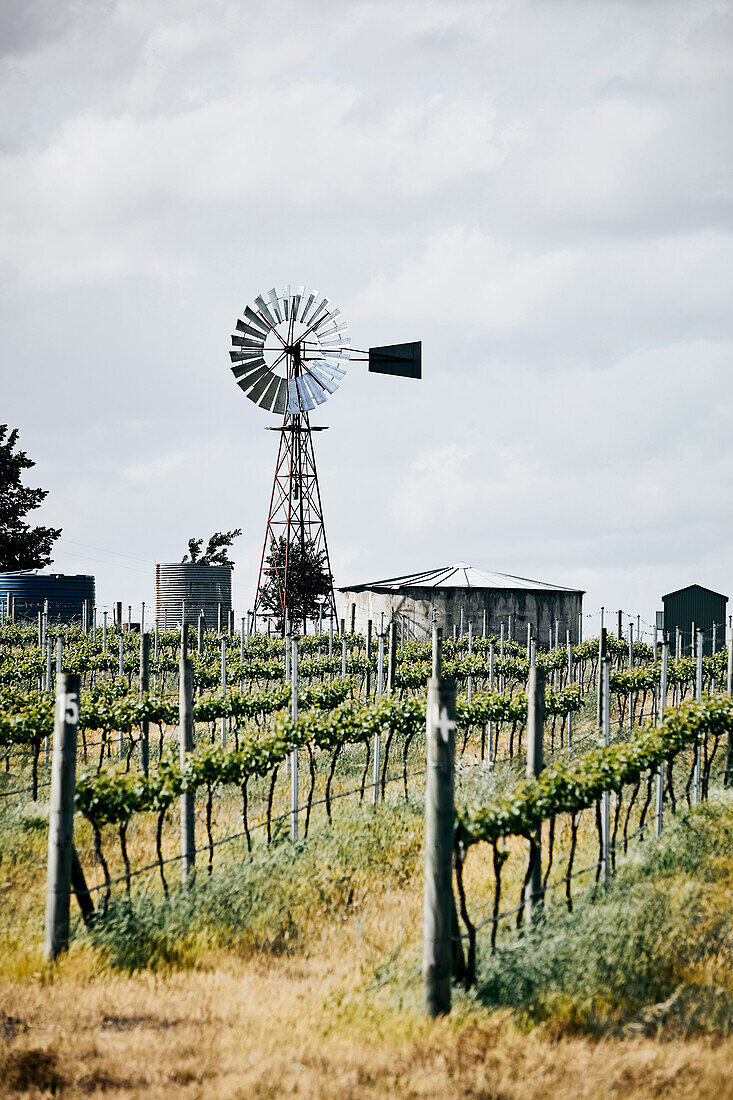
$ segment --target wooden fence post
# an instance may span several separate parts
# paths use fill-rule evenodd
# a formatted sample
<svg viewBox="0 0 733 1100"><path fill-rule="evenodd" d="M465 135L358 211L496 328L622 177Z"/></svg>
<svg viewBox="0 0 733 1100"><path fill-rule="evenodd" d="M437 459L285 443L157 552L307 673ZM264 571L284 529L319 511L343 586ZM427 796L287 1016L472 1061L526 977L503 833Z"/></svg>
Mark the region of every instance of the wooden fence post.
<svg viewBox="0 0 733 1100"><path fill-rule="evenodd" d="M665 640L662 644L660 682L657 709L657 725L661 725L663 721L666 703L668 672L669 644ZM655 834L657 838L662 835L665 771L663 760L659 766L657 774L656 795Z"/></svg>
<svg viewBox="0 0 733 1100"><path fill-rule="evenodd" d="M388 642L388 660L387 683L387 692L391 695L394 691L396 667L396 624L391 621L389 625Z"/></svg>
<svg viewBox="0 0 733 1100"><path fill-rule="evenodd" d="M225 696L227 685L227 657L226 638L222 636L221 641L221 685L222 697ZM226 716L222 716L220 723L221 747L226 749L227 733L227 720Z"/></svg>
<svg viewBox="0 0 733 1100"><path fill-rule="evenodd" d="M527 689L528 710L527 715L527 747L526 774L527 778L537 778L544 768L543 749L546 671L533 663L530 667ZM528 858L531 862L531 872L525 896L524 918L530 923L535 911L542 901L541 843L542 834L541 825L529 846Z"/></svg>
<svg viewBox="0 0 733 1100"><path fill-rule="evenodd" d="M68 947L70 916L70 901L73 837L77 736L78 729L80 678L78 674L62 674L57 677L49 822L47 883L45 927L45 959L52 960Z"/></svg>
<svg viewBox="0 0 733 1100"><path fill-rule="evenodd" d="M366 658L367 664L365 676L365 698L369 701L371 692L371 663L372 637L373 624L371 619L368 619L366 633Z"/></svg>
<svg viewBox="0 0 733 1100"><path fill-rule="evenodd" d="M179 670L179 746L181 770L185 767L187 754L193 751L194 744L193 693L193 673L191 661L188 657L187 632L184 620L181 633L181 646ZM180 797L181 839L181 876L184 884L193 876L195 868L195 811L193 790L184 790Z"/></svg>
<svg viewBox="0 0 733 1100"><path fill-rule="evenodd" d="M425 1012L431 1018L451 1012L452 939L453 913L452 870L454 830L455 685L432 676L428 684L426 725L427 743L427 763L425 809L425 867L423 921L423 997Z"/></svg>
<svg viewBox="0 0 733 1100"><path fill-rule="evenodd" d="M601 689L600 693L601 707L601 727L604 746L610 745L610 712L611 708L610 689L610 658L604 657L601 670ZM610 881L611 863L610 838L610 794L607 790L602 793L602 866L604 886Z"/></svg>
<svg viewBox="0 0 733 1100"><path fill-rule="evenodd" d="M150 634L141 632L140 639L140 656L139 687L140 695L146 694L149 689L150 647ZM141 720L140 733L140 764L143 772L147 777L149 768L149 719L145 717Z"/></svg>
<svg viewBox="0 0 733 1100"><path fill-rule="evenodd" d="M299 797L298 782L298 750L296 746L291 753L291 839L295 842L298 838L298 801ZM292 657L291 661L292 677L291 700L291 714L293 722L297 722L298 714L298 691L299 677L298 654L298 641L295 637L292 641Z"/></svg>
<svg viewBox="0 0 733 1100"><path fill-rule="evenodd" d="M702 630L697 630L693 635L693 647L696 643L696 668L695 699L697 703L701 702L702 693L703 659L703 648L704 638ZM693 804L698 806L701 796L701 760L702 750L699 740L695 747L693 793Z"/></svg>
<svg viewBox="0 0 733 1100"><path fill-rule="evenodd" d="M600 629L597 680L597 686L598 690L597 701L597 726L600 737L603 735L603 665L606 658L607 648L607 632L605 626Z"/></svg>
<svg viewBox="0 0 733 1100"><path fill-rule="evenodd" d="M729 624L728 632L726 692L729 696L733 696L733 632ZM727 788L733 786L733 729L729 729L726 759L726 769L724 775L724 784Z"/></svg>

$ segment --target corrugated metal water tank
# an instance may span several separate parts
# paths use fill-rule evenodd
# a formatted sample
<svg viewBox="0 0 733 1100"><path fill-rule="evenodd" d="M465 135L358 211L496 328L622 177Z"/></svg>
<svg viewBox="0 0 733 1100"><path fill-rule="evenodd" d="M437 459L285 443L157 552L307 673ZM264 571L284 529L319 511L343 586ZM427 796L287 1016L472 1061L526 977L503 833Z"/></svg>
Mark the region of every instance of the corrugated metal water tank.
<svg viewBox="0 0 733 1100"><path fill-rule="evenodd" d="M231 606L232 566L179 562L156 564L156 617L161 628L166 622L169 627L180 626L182 608L185 604L185 619L188 624L196 624L203 610L207 629L216 630L218 621L218 609L221 604L222 623L225 627Z"/></svg>
<svg viewBox="0 0 733 1100"><path fill-rule="evenodd" d="M81 623L83 603L88 600L90 608L95 604L95 577L90 575L76 575L48 574L29 572L0 573L0 599L5 602L9 593L15 597L15 620L36 620L38 612L44 611L44 603L48 601L49 621L57 623Z"/></svg>

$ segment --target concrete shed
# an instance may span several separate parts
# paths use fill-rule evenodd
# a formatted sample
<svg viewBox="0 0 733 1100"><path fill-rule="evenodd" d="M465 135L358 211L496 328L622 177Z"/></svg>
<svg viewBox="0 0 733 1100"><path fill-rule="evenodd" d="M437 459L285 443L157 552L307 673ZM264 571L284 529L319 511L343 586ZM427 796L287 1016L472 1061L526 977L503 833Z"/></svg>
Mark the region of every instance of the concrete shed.
<svg viewBox="0 0 733 1100"><path fill-rule="evenodd" d="M554 640L555 623L559 624L560 640L564 641L568 629L575 644L579 639L583 591L519 577L477 569L463 562L453 565L404 576L346 586L339 589L341 613L348 631L353 626L358 633L365 633L368 619L372 620L374 632L379 631L383 613L385 626L394 618L403 636L424 639L430 635L434 610L438 625L443 627L445 636L452 636L454 626L460 631L462 610L464 632L472 621L475 636L482 633L485 618L487 633L499 634L502 622L515 639L522 642L526 640L528 623L533 627L533 635L543 646Z"/></svg>

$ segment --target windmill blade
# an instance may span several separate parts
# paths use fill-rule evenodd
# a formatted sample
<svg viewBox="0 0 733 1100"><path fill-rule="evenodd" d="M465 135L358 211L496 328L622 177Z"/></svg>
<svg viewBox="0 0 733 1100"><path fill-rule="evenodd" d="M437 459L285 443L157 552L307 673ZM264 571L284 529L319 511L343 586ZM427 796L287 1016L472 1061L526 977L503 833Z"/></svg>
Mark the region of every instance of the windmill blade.
<svg viewBox="0 0 733 1100"><path fill-rule="evenodd" d="M327 311L330 304L330 300L325 296L316 308L315 308L310 317L309 326L313 332L321 322L320 314L325 310Z"/></svg>
<svg viewBox="0 0 733 1100"><path fill-rule="evenodd" d="M243 391L249 396L248 391L263 378L269 377L270 373L269 368L265 365L252 372L245 378L244 378L237 383Z"/></svg>
<svg viewBox="0 0 733 1100"><path fill-rule="evenodd" d="M299 377L295 379L300 400L301 406L306 411L311 411L315 407L315 403L311 397L309 392L302 377Z"/></svg>
<svg viewBox="0 0 733 1100"><path fill-rule="evenodd" d="M266 366L263 357L244 364L236 365L231 367L232 372L239 385L241 380Z"/></svg>
<svg viewBox="0 0 733 1100"><path fill-rule="evenodd" d="M348 350L346 346L350 343L350 337L336 336L329 339L322 340L319 346L320 351L326 348L333 348L345 350Z"/></svg>
<svg viewBox="0 0 733 1100"><path fill-rule="evenodd" d="M316 406L322 404L327 400L328 394L314 378L304 375L301 379L307 388Z"/></svg>
<svg viewBox="0 0 733 1100"><path fill-rule="evenodd" d="M303 294L304 305L299 319L301 323L305 324L310 310L314 302L317 298L318 294L318 290L312 290L306 300L305 293Z"/></svg>
<svg viewBox="0 0 733 1100"><path fill-rule="evenodd" d="M287 407L288 414L294 415L298 414L302 411L300 401L299 394L295 379L290 379L287 383L288 394Z"/></svg>
<svg viewBox="0 0 733 1100"><path fill-rule="evenodd" d="M255 403L258 403L264 392L270 384L273 376L268 368L258 380L247 394L248 398Z"/></svg>
<svg viewBox="0 0 733 1100"><path fill-rule="evenodd" d="M262 349L257 349L252 348L248 349L243 349L238 351L230 350L230 358L232 362L239 362L250 361L254 359L262 357Z"/></svg>
<svg viewBox="0 0 733 1100"><path fill-rule="evenodd" d="M269 331L267 323L256 313L252 310L250 306L247 306L244 311L244 315L250 322L254 328L261 332L263 338L267 336ZM240 327L241 322L238 322L237 327Z"/></svg>
<svg viewBox="0 0 733 1100"><path fill-rule="evenodd" d="M335 364L328 362L322 358L308 360L308 367L315 365L320 369L325 372L331 377L341 379L346 376L346 371Z"/></svg>
<svg viewBox="0 0 733 1100"><path fill-rule="evenodd" d="M319 329L316 334L319 341L323 342L324 337L329 337L345 331L347 328L347 324L345 323L338 325L335 322L325 329Z"/></svg>
<svg viewBox="0 0 733 1100"><path fill-rule="evenodd" d="M275 329L277 324L262 296L260 295L255 299L255 303L267 322L271 329Z"/></svg>
<svg viewBox="0 0 733 1100"><path fill-rule="evenodd" d="M246 336L242 337L232 333L231 340L233 345L245 348L256 348L261 351L264 345L264 341L260 339L255 339Z"/></svg>
<svg viewBox="0 0 733 1100"><path fill-rule="evenodd" d="M288 388L286 379L280 378L277 393L273 403L271 411L276 414L281 414L285 412L287 407L287 396Z"/></svg>
<svg viewBox="0 0 733 1100"><path fill-rule="evenodd" d="M334 393L338 388L338 384L323 371L318 368L314 363L307 366L308 373L318 380L321 386L330 394Z"/></svg>
<svg viewBox="0 0 733 1100"><path fill-rule="evenodd" d="M259 339L264 342L264 340L268 334L267 330L259 329L252 325L247 324L240 320L237 320L236 325L237 330L255 338Z"/></svg>
<svg viewBox="0 0 733 1100"><path fill-rule="evenodd" d="M335 322L336 318L342 313L338 308L328 312L319 319L313 328L313 332L318 336L322 328L322 326L328 322Z"/></svg>
<svg viewBox="0 0 733 1100"><path fill-rule="evenodd" d="M322 349L321 354L328 362L333 359L340 360L344 360L348 361L350 358L350 353L349 349L337 348L332 350L326 349Z"/></svg>
<svg viewBox="0 0 733 1100"><path fill-rule="evenodd" d="M282 323L283 319L281 312L277 293L274 287L267 293L272 306L272 310L277 318L278 323Z"/></svg>
<svg viewBox="0 0 733 1100"><path fill-rule="evenodd" d="M292 297L291 315L292 314L296 321L299 319L299 314L300 304L305 290L305 286L298 286Z"/></svg>
<svg viewBox="0 0 733 1100"><path fill-rule="evenodd" d="M271 375L269 384L258 403L260 407L271 410L281 379L275 375Z"/></svg>
<svg viewBox="0 0 733 1100"><path fill-rule="evenodd" d="M284 316L284 320L288 322L290 315L290 306L291 302L290 297L290 285L281 289L280 296L282 303L282 311Z"/></svg>

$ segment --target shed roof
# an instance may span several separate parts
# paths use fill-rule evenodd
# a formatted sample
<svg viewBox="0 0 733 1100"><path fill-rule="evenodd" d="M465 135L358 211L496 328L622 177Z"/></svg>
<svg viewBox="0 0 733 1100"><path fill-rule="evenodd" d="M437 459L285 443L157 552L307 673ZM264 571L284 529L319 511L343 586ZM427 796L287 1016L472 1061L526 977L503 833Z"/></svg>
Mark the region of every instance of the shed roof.
<svg viewBox="0 0 733 1100"><path fill-rule="evenodd" d="M417 573L375 581L350 585L341 587L339 591L358 591L372 589L392 591L410 587L445 588L470 588L481 589L547 591L583 594L584 590L575 589L521 577L478 569L464 562L459 562L452 565Z"/></svg>
<svg viewBox="0 0 733 1100"><path fill-rule="evenodd" d="M727 601L730 598L726 595L705 587L698 584L692 584L679 589L662 596L663 601L671 597L676 596L694 589L719 597Z"/></svg>

